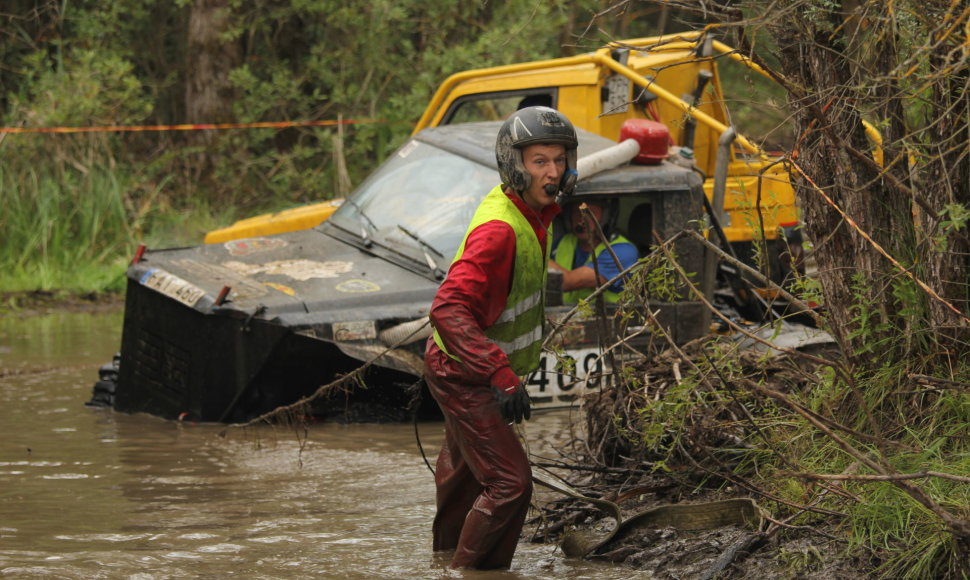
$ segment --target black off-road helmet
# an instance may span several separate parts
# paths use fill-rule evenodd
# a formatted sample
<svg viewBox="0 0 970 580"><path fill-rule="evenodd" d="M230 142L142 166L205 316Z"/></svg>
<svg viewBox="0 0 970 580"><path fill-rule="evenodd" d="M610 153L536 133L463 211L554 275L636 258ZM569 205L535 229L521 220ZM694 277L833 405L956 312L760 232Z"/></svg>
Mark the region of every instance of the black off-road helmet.
<svg viewBox="0 0 970 580"><path fill-rule="evenodd" d="M512 114L503 124L498 133L496 144L496 156L500 178L505 185L520 193L528 189L531 184L531 175L526 171L522 159L522 148L534 144L560 144L566 147L567 169L576 170L578 140L573 125L563 114L549 107L536 106L521 109Z"/></svg>

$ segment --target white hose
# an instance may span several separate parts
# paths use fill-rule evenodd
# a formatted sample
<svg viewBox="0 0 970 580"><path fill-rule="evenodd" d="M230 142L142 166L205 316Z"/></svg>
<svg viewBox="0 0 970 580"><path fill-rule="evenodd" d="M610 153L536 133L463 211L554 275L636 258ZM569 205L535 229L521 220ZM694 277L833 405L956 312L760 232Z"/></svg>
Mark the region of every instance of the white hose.
<svg viewBox="0 0 970 580"><path fill-rule="evenodd" d="M583 180L591 177L603 171L614 168L630 161L640 153L640 144L632 138L615 145L579 159L577 165L578 179Z"/></svg>

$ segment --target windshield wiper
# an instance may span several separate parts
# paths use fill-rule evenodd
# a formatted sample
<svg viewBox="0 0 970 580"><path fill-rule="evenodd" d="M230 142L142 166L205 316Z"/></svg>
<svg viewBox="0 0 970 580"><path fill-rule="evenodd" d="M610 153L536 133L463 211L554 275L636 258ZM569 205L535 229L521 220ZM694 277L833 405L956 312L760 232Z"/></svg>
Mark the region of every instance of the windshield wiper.
<svg viewBox="0 0 970 580"><path fill-rule="evenodd" d="M430 254L429 250L440 257L444 258L443 254L416 234L401 224L398 224L398 228L421 246L424 256L429 267L432 271L436 279L440 280L444 278L444 273Z"/></svg>
<svg viewBox="0 0 970 580"><path fill-rule="evenodd" d="M358 213L369 226L371 230L376 231L378 229L375 223L367 215L361 206L351 198L346 198L345 201L357 209ZM361 224L360 235L362 239L364 247L369 249L373 246L373 242L367 229Z"/></svg>

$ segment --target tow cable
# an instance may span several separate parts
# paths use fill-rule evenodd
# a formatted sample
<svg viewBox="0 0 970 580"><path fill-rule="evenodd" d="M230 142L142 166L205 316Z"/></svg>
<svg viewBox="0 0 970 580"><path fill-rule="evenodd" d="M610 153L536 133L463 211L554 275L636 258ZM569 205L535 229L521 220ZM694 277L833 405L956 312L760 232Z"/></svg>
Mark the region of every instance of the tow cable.
<svg viewBox="0 0 970 580"><path fill-rule="evenodd" d="M421 404L423 390L422 385L424 381L423 376L407 388L412 392L412 397L409 403L409 407L412 415L412 421L417 445L425 464L434 476L435 471L427 457L420 438L418 426L418 415Z"/></svg>

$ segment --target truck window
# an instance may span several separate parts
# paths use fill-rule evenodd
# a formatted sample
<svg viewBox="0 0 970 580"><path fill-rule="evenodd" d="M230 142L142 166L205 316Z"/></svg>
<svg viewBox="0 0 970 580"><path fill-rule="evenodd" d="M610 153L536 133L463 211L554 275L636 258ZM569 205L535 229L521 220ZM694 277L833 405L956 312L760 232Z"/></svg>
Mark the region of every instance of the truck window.
<svg viewBox="0 0 970 580"><path fill-rule="evenodd" d="M496 170L424 142L413 140L403 146L363 182L352 195L352 203L344 203L327 221L354 233L366 228L375 241L398 248L407 248L420 257L420 247L397 227L403 225L431 245L450 262L462 240L471 218L483 198L500 180Z"/></svg>
<svg viewBox="0 0 970 580"><path fill-rule="evenodd" d="M492 93L476 94L456 99L442 118L441 125L473 122L503 120L515 111L524 107L541 105L556 108L557 92L553 87L547 89L520 91L507 91Z"/></svg>

